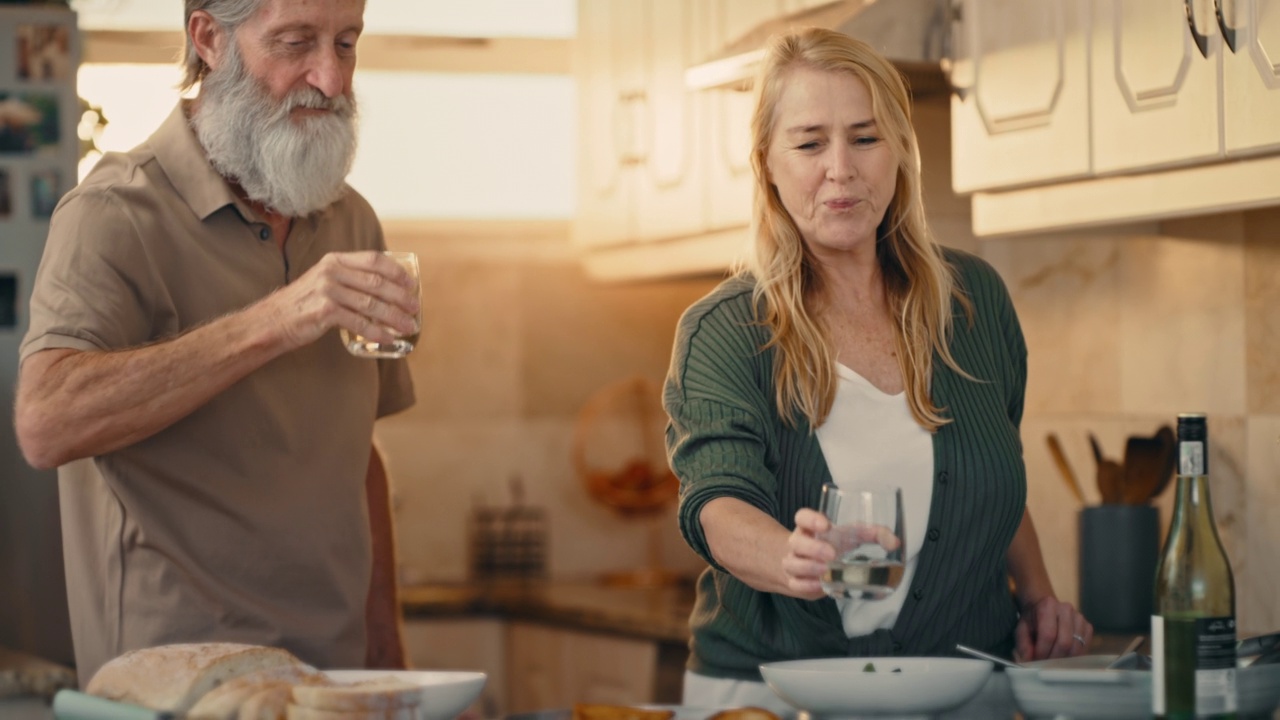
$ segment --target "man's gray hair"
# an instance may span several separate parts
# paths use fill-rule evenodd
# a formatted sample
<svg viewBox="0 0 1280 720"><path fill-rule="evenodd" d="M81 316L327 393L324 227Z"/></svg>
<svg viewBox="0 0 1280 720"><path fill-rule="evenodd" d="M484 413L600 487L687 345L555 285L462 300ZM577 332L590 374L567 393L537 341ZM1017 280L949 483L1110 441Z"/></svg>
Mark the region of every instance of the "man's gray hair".
<svg viewBox="0 0 1280 720"><path fill-rule="evenodd" d="M209 68L197 52L189 33L189 23L191 16L195 11L202 10L210 14L227 34L229 39L234 43L234 34L241 24L254 15L264 0L185 0L184 29L185 40L184 61L184 76L180 86L181 90L186 91L203 79Z"/></svg>

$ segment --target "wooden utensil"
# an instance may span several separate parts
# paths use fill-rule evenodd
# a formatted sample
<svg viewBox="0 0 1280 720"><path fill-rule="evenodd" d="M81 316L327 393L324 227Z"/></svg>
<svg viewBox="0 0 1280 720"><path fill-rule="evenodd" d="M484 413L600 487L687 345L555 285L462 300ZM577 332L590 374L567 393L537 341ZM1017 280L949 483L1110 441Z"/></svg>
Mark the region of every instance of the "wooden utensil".
<svg viewBox="0 0 1280 720"><path fill-rule="evenodd" d="M1122 500L1123 467L1117 462L1106 458L1103 454L1100 444L1092 432L1088 435L1097 466L1097 483L1103 504L1120 504Z"/></svg>
<svg viewBox="0 0 1280 720"><path fill-rule="evenodd" d="M1145 504L1156 492L1162 483L1165 460L1163 453L1163 443L1159 434L1149 437L1131 436L1127 439L1123 463L1123 479L1121 491L1121 501L1125 504L1136 505Z"/></svg>
<svg viewBox="0 0 1280 720"><path fill-rule="evenodd" d="M1146 502L1149 502L1162 494L1176 473L1178 457L1178 443L1173 429L1167 425L1160 428L1156 436L1161 442L1161 458L1160 481L1153 489Z"/></svg>
<svg viewBox="0 0 1280 720"><path fill-rule="evenodd" d="M1082 505L1087 504L1081 485L1067 460L1064 452L1055 433L1051 432L1045 437L1053 459L1069 488Z"/></svg>

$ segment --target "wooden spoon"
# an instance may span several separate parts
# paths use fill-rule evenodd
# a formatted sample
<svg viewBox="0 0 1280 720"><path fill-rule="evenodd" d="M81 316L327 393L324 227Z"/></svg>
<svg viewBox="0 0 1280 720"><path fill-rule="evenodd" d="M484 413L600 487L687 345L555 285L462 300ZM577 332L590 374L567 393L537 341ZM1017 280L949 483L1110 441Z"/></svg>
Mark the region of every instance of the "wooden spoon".
<svg viewBox="0 0 1280 720"><path fill-rule="evenodd" d="M1081 486L1067 459L1056 434L1051 432L1047 435L1046 440L1055 463L1071 491L1082 505L1088 505Z"/></svg>
<svg viewBox="0 0 1280 720"><path fill-rule="evenodd" d="M1097 483L1103 504L1120 504L1122 500L1123 467L1117 462L1106 458L1102 453L1100 444L1092 432L1088 434L1097 466Z"/></svg>

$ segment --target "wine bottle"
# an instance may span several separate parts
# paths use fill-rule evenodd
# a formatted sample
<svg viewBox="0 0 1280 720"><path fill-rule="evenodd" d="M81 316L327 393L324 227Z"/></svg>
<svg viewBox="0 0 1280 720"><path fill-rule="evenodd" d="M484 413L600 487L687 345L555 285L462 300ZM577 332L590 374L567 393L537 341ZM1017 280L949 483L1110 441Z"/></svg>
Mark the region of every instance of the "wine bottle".
<svg viewBox="0 0 1280 720"><path fill-rule="evenodd" d="M1235 594L1233 575L1215 525L1210 498L1206 415L1196 413L1178 415L1178 455L1177 494L1171 524L1156 574L1151 632L1153 668L1152 675L1152 710L1155 717L1170 720L1205 718L1234 718L1237 707Z"/></svg>

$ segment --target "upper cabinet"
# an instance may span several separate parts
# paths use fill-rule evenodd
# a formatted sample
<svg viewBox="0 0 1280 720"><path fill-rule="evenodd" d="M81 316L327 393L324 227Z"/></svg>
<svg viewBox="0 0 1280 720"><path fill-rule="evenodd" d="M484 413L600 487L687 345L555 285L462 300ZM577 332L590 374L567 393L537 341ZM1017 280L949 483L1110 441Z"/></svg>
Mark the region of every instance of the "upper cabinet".
<svg viewBox="0 0 1280 720"><path fill-rule="evenodd" d="M956 21L957 57L953 70L953 187L959 192L973 192L973 227L975 235L990 236L1156 220L1280 204L1280 0L1059 0L1024 4L1012 0L956 0L960 9ZM1073 84L1081 75L1081 41L1088 54L1082 83ZM1046 88L1055 88L1052 104Z"/></svg>
<svg viewBox="0 0 1280 720"><path fill-rule="evenodd" d="M1222 0L1223 21L1222 30L1228 50L1223 54L1224 139L1226 155L1235 156L1280 150L1280 0Z"/></svg>
<svg viewBox="0 0 1280 720"><path fill-rule="evenodd" d="M1099 174L1147 169L1212 160L1222 155L1219 121L1221 45L1212 2L1203 0L1095 0L1093 31L1094 171Z"/></svg>
<svg viewBox="0 0 1280 720"><path fill-rule="evenodd" d="M574 234L580 245L595 248L704 233L709 224L709 205L706 200L709 155L703 151L708 115L705 97L684 85L684 70L708 52L710 16L701 4L675 0L582 0L579 5L579 36L575 61L579 85L579 108L583 142L579 149L580 199Z"/></svg>
<svg viewBox="0 0 1280 720"><path fill-rule="evenodd" d="M1088 176L1089 170L1089 88L1087 45L1087 4L1065 0L961 0L953 29L954 56L951 78L956 88L952 95L953 187L959 193Z"/></svg>
<svg viewBox="0 0 1280 720"><path fill-rule="evenodd" d="M575 57L582 142L579 147L579 205L572 230L576 241L584 250L588 272L598 278L631 278L723 270L738 252L750 221L752 174L749 162L751 93L730 89L706 91L689 88L684 73L725 43L767 19L814 4L814 0L579 0L579 33Z"/></svg>

